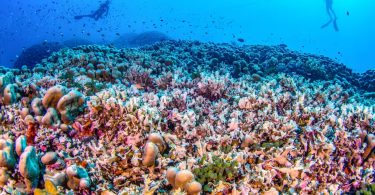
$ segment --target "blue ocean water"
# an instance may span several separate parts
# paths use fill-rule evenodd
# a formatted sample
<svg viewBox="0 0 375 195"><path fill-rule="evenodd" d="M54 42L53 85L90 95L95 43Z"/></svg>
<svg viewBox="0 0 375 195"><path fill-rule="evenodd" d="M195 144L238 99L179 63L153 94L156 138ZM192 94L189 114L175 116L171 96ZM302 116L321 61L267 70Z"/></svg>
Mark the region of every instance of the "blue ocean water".
<svg viewBox="0 0 375 195"><path fill-rule="evenodd" d="M375 57L373 47L375 43L375 2L368 0L359 1L317 0L192 0L188 1L156 0L80 0L2 0L0 9L0 194L165 194L169 193L210 194L375 194Z"/></svg>
<svg viewBox="0 0 375 195"><path fill-rule="evenodd" d="M8 1L2 0L0 8L0 65L12 66L22 51L34 44L60 42L72 39L82 39L101 44L110 44L120 36L124 34L157 31L175 39L236 43L234 44L262 44L271 45L284 43L292 49L304 52L324 55L339 60L358 73L375 68L375 57L374 53L375 37L375 2L371 0L364 0L360 1L350 0L343 1L333 0L333 9L337 15L338 33L331 25L321 30L321 25L330 20L326 12L325 0L202 0L179 1L171 0L139 0L135 1L123 0L114 0L110 2L108 15L98 20L87 18L75 21L74 16L88 13L98 8L102 1L86 0L77 1L69 0L16 0Z"/></svg>

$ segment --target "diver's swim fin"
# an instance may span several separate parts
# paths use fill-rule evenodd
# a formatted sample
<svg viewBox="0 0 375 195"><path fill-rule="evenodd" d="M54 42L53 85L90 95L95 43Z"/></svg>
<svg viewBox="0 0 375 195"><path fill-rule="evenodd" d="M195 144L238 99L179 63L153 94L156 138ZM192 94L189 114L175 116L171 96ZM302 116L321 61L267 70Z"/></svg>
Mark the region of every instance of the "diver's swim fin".
<svg viewBox="0 0 375 195"><path fill-rule="evenodd" d="M336 32L340 31L339 30L337 23L337 19L334 19L333 22L333 26Z"/></svg>
<svg viewBox="0 0 375 195"><path fill-rule="evenodd" d="M327 27L332 21L333 20L329 20L329 21L321 26L322 29Z"/></svg>

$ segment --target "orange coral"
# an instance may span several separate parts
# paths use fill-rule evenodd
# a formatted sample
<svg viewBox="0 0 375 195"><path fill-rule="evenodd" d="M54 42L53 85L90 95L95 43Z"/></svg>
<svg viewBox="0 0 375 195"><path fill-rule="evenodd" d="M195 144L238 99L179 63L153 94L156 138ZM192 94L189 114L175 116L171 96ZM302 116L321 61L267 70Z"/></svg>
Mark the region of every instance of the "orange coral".
<svg viewBox="0 0 375 195"><path fill-rule="evenodd" d="M37 134L37 130L38 128L36 123L30 123L29 122L28 127L26 131L26 137L27 143L28 145L32 145L34 144L34 140Z"/></svg>
<svg viewBox="0 0 375 195"><path fill-rule="evenodd" d="M76 122L72 124L72 128L76 130L77 132L77 134L75 134L76 137L80 139L83 139L95 136L95 129L92 124L93 124L91 120L88 120L83 124Z"/></svg>

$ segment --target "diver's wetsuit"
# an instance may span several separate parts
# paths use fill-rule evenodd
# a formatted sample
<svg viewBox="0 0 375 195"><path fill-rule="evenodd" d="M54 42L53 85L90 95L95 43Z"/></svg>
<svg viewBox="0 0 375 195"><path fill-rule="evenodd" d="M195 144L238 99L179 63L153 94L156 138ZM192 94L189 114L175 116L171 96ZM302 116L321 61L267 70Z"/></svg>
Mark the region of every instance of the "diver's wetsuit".
<svg viewBox="0 0 375 195"><path fill-rule="evenodd" d="M334 0L325 0L326 4L326 11L330 19L328 22L321 26L321 28L325 28L326 27L332 22L333 22L333 26L335 30L335 31L339 31L337 24L337 17L335 13L335 12L332 7L333 1Z"/></svg>
<svg viewBox="0 0 375 195"><path fill-rule="evenodd" d="M95 19L93 20L98 20L104 16L108 15L110 0L108 0L106 1L100 5L100 6L96 11L91 14L85 15L80 15L73 17L77 20L82 19L84 17L89 17Z"/></svg>

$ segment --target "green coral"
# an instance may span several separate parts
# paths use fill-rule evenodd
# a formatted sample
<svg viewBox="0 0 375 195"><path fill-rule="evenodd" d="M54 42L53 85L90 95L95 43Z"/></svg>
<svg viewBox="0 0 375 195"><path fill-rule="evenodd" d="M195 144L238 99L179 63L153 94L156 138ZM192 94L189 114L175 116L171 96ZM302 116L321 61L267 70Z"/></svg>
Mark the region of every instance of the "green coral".
<svg viewBox="0 0 375 195"><path fill-rule="evenodd" d="M363 186L362 189L361 189L355 192L357 193L354 194L359 195L368 195L375 194L375 184L367 184Z"/></svg>
<svg viewBox="0 0 375 195"><path fill-rule="evenodd" d="M195 71L191 73L191 79L194 79L192 80L199 78L201 78L201 75L199 71Z"/></svg>
<svg viewBox="0 0 375 195"><path fill-rule="evenodd" d="M73 72L72 71L68 71L67 73L60 76L59 78L63 80L66 80L66 83L65 83L67 87L71 87L76 88L80 91L83 91L84 89L82 85L74 81L75 76Z"/></svg>
<svg viewBox="0 0 375 195"><path fill-rule="evenodd" d="M278 148L285 144L285 142L281 141L276 141L272 142L263 142L261 145L262 148L270 149L271 148Z"/></svg>
<svg viewBox="0 0 375 195"><path fill-rule="evenodd" d="M59 75L61 76L59 78L63 80L68 80L66 81L72 82L74 80L74 76L75 76L73 72L68 71L66 74Z"/></svg>
<svg viewBox="0 0 375 195"><path fill-rule="evenodd" d="M237 161L224 159L218 156L213 156L212 159L212 163L205 162L207 161L207 156L203 156L198 162L198 164L203 165L202 167L194 169L193 172L196 177L196 180L203 185L203 190L210 193L211 189L208 183L218 184L220 180L221 181L232 181L237 177L239 176L238 169L237 170L238 163Z"/></svg>
<svg viewBox="0 0 375 195"><path fill-rule="evenodd" d="M98 92L105 88L105 86L103 84L96 81L92 79L89 82L85 83L85 87L87 88L86 91L87 91L87 95L93 95Z"/></svg>
<svg viewBox="0 0 375 195"><path fill-rule="evenodd" d="M226 154L227 154L233 150L232 146L231 145L227 145L225 146L221 146L221 151L225 153Z"/></svg>

